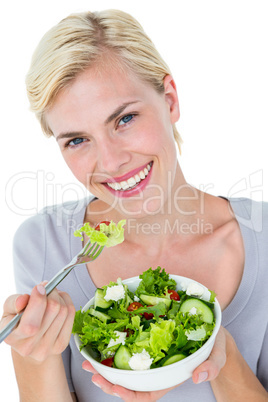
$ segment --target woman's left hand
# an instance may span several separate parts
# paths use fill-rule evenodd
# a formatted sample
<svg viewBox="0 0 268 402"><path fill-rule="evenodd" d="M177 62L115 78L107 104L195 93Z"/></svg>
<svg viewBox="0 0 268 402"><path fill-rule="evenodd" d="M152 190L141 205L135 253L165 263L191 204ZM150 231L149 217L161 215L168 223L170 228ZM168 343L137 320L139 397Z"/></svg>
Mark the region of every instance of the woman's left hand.
<svg viewBox="0 0 268 402"><path fill-rule="evenodd" d="M179 384L171 388L158 391L146 392L141 392L129 390L118 385L115 385L109 382L96 371L88 361L84 361L82 365L83 369L93 373L92 380L94 384L102 389L105 393L118 396L126 402L153 402L158 400L171 390L179 386ZM194 370L192 377L193 382L196 384L206 381L210 381L215 379L226 362L226 330L222 327L221 327L215 341L215 343L209 358Z"/></svg>

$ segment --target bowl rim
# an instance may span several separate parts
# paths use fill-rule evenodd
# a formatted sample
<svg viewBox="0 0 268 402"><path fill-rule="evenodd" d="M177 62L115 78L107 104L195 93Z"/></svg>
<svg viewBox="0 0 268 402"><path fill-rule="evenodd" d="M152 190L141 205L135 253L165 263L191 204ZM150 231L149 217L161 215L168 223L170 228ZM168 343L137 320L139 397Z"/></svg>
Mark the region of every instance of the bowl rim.
<svg viewBox="0 0 268 402"><path fill-rule="evenodd" d="M102 364L93 358L86 350L80 349L81 342L78 333L74 334L75 343L79 351L86 359L102 369L102 371L107 371L113 373L120 373L126 375L137 375L147 373L154 373L157 369L157 372L163 372L171 369L169 367L177 367L185 365L186 362L189 362L195 359L202 354L203 350L207 349L209 345L215 341L216 336L219 331L221 325L222 317L222 313L220 305L216 297L214 303L214 313L216 317L216 321L211 335L202 347L201 347L195 352L183 359L179 361L166 366L164 366L152 369L140 370L124 370L112 367L106 366ZM185 280L196 283L200 285L207 291L210 291L206 286L197 281L190 278L178 275L170 274L169 273L169 277L176 280L177 283L178 278L181 280ZM127 284L128 282L141 281L138 275L134 277L128 278L122 281L122 283ZM82 312L89 308L87 306L93 304L95 295L85 304L86 305L82 308Z"/></svg>

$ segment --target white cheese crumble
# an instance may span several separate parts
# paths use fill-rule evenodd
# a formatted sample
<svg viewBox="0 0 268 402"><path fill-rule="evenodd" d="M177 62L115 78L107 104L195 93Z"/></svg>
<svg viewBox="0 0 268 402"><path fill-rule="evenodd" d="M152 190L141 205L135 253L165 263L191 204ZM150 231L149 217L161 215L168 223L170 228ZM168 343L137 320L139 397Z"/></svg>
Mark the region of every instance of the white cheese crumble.
<svg viewBox="0 0 268 402"><path fill-rule="evenodd" d="M150 356L148 352L144 349L143 350L141 353L134 353L128 362L131 369L136 370L145 370L149 369L152 363L153 359L154 358L150 358Z"/></svg>
<svg viewBox="0 0 268 402"><path fill-rule="evenodd" d="M181 289L182 291L186 291L186 286L185 282L181 282Z"/></svg>
<svg viewBox="0 0 268 402"><path fill-rule="evenodd" d="M114 331L115 335L117 336L116 339L111 338L107 347L108 347L108 348L122 343L124 346L125 342L125 341L127 334L128 333L124 332Z"/></svg>
<svg viewBox="0 0 268 402"><path fill-rule="evenodd" d="M116 301L123 299L125 296L125 291L124 286L120 284L121 285L110 286L112 287L107 287L106 295L104 297L105 300L107 301L111 300Z"/></svg>
<svg viewBox="0 0 268 402"><path fill-rule="evenodd" d="M138 298L135 294L134 297L134 302L139 302L140 301L139 296Z"/></svg>
<svg viewBox="0 0 268 402"><path fill-rule="evenodd" d="M197 313L197 309L194 307L192 307L189 311L189 315L196 315Z"/></svg>
<svg viewBox="0 0 268 402"><path fill-rule="evenodd" d="M187 295L191 296L191 295L200 297L202 296L204 292L204 288L198 284L194 282L192 282L187 286L186 293Z"/></svg>

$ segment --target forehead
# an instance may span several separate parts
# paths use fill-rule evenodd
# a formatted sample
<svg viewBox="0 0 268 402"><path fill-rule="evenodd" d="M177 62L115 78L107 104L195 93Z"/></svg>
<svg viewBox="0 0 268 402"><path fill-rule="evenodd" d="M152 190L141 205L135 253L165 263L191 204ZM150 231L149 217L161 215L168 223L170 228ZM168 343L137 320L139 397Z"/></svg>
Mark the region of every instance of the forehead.
<svg viewBox="0 0 268 402"><path fill-rule="evenodd" d="M105 121L108 115L117 107L121 104L136 101L142 102L153 101L152 97L157 95L156 91L148 84L143 81L128 69L114 64L103 66L103 62L101 65L97 64L81 73L65 88L60 91L52 105L46 113L46 119L49 126L55 135L69 126L74 129L73 124L81 125L90 118L92 123L94 118L100 121Z"/></svg>

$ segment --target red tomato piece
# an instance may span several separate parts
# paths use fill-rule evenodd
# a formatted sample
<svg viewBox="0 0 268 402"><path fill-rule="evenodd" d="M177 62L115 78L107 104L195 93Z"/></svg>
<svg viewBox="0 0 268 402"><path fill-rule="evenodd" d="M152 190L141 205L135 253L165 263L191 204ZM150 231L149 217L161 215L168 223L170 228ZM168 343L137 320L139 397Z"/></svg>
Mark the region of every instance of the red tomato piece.
<svg viewBox="0 0 268 402"><path fill-rule="evenodd" d="M170 299L173 300L179 301L180 299L180 297L178 293L174 290L169 289L168 292L170 295Z"/></svg>
<svg viewBox="0 0 268 402"><path fill-rule="evenodd" d="M100 223L95 226L95 230L98 230L99 232L100 228L100 224L103 223L107 225L107 227L110 223L110 221L101 221Z"/></svg>
<svg viewBox="0 0 268 402"><path fill-rule="evenodd" d="M109 367L113 367L113 365L114 357L109 357L111 358L103 359L105 360L101 361L101 364L105 365Z"/></svg>
<svg viewBox="0 0 268 402"><path fill-rule="evenodd" d="M127 336L126 334L126 337L129 337L134 334L134 330L132 330L128 328L129 329L124 329L123 332L126 332Z"/></svg>
<svg viewBox="0 0 268 402"><path fill-rule="evenodd" d="M132 303L128 306L127 311L134 311L140 308L140 307L144 307L143 306L141 303L137 302L134 302Z"/></svg>
<svg viewBox="0 0 268 402"><path fill-rule="evenodd" d="M153 315L155 314L151 313L144 312L143 315L146 320L149 320L153 318L155 316Z"/></svg>

